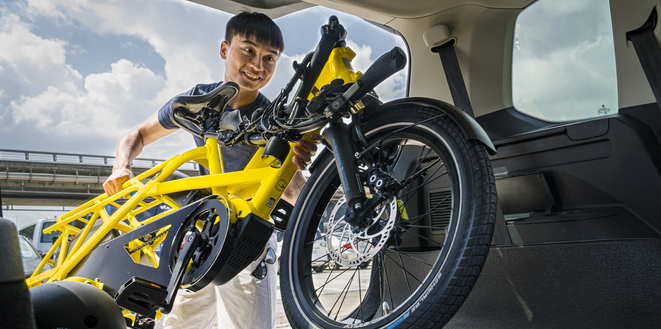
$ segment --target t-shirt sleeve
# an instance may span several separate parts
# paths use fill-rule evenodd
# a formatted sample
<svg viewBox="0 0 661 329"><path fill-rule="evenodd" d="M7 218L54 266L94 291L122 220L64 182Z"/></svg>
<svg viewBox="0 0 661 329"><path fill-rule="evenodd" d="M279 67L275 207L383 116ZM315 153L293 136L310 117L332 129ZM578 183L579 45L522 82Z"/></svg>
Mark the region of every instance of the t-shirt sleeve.
<svg viewBox="0 0 661 329"><path fill-rule="evenodd" d="M179 128L171 119L169 115L170 109L173 99L170 99L167 103L160 108L158 112L158 118L159 122L164 128L169 129L177 129Z"/></svg>
<svg viewBox="0 0 661 329"><path fill-rule="evenodd" d="M158 114L158 118L159 122L164 128L169 129L177 129L179 128L171 119L169 114L170 112L171 105L173 101L174 97L173 97L164 105L159 109ZM195 88L179 94L176 96L187 95L191 95L191 94Z"/></svg>

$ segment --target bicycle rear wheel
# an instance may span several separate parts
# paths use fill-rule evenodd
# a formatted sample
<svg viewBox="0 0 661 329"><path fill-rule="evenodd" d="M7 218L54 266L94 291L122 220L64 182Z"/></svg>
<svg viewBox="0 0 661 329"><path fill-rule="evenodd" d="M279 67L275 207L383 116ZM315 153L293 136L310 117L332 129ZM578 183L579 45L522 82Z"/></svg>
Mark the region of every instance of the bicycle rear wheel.
<svg viewBox="0 0 661 329"><path fill-rule="evenodd" d="M364 187L369 197L393 184L407 185L395 195L375 207L371 216L371 224L364 230L354 229L343 220L346 204L333 156L322 159L303 190L294 210L284 240L280 276L283 305L293 328L345 328L358 326L368 328L430 328L445 324L458 309L476 281L489 249L495 217L496 201L494 179L485 149L478 141L466 139L454 121L437 110L426 108L401 108L371 113L363 117L363 131L371 143L385 137L382 149L371 161L382 165L373 179L371 170ZM322 273L315 273L311 265L321 260L337 265ZM384 182L378 190L375 186L377 180Z"/></svg>

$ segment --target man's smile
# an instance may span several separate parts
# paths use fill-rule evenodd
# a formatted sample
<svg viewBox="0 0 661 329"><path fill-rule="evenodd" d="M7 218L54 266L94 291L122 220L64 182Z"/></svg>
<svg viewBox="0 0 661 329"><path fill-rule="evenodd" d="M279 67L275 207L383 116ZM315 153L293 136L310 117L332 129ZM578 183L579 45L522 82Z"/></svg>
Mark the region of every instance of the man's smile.
<svg viewBox="0 0 661 329"><path fill-rule="evenodd" d="M254 81L258 81L262 78L258 76L250 73L248 72L242 71L242 72L246 78L247 77L249 80Z"/></svg>

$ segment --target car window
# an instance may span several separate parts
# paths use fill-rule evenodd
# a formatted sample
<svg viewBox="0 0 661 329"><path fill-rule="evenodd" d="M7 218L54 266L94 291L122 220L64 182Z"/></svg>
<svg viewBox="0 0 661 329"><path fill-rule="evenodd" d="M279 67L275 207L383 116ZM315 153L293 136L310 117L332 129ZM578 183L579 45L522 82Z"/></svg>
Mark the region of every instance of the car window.
<svg viewBox="0 0 661 329"><path fill-rule="evenodd" d="M19 238L19 246L21 254L22 259L39 259L39 255L35 252L34 248L25 239Z"/></svg>
<svg viewBox="0 0 661 329"><path fill-rule="evenodd" d="M618 107L614 47L609 4L608 0L539 0L520 13L516 21L512 68L512 88L514 108L521 112L545 121L558 122L579 120L617 113Z"/></svg>
<svg viewBox="0 0 661 329"><path fill-rule="evenodd" d="M53 232L46 234L42 234L41 237L40 242L43 243L51 243L54 241L52 240L55 236L55 238L59 237L60 233L60 231L53 231ZM42 230L47 228L55 224L57 222L53 221L43 222Z"/></svg>
<svg viewBox="0 0 661 329"><path fill-rule="evenodd" d="M24 236L29 239L32 240L36 224L34 224L20 230L19 233L20 235Z"/></svg>

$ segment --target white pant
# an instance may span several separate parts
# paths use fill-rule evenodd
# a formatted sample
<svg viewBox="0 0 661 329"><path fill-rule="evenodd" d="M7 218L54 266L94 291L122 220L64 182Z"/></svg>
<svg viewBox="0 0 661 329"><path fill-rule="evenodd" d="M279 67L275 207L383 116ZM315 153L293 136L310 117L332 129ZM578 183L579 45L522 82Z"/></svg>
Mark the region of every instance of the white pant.
<svg viewBox="0 0 661 329"><path fill-rule="evenodd" d="M156 329L177 329L192 328L199 329L268 329L275 328L276 322L277 264L267 264L267 275L263 280L259 280L251 275L255 268L264 259L265 251L260 257L226 284L219 286L209 285L197 292L193 293L180 290L177 295L171 312L156 321ZM277 250L276 234L273 234L265 247Z"/></svg>

